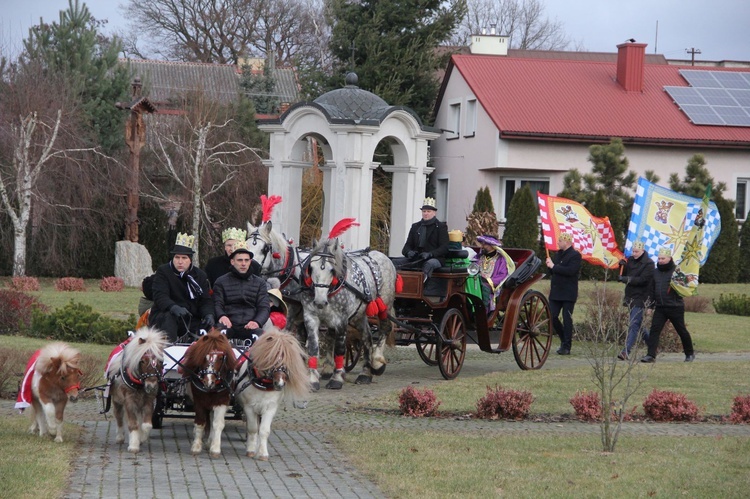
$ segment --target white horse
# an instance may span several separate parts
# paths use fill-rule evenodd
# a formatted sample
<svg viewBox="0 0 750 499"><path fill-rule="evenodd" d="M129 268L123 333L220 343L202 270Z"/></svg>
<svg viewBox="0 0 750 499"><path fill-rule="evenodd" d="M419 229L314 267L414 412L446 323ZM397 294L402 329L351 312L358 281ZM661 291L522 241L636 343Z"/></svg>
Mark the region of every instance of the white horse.
<svg viewBox="0 0 750 499"><path fill-rule="evenodd" d="M291 334L275 329L264 333L247 352L249 360L240 364L235 395L237 403L241 404L245 413L247 433L246 446L246 455L263 461L268 460L268 452L267 443L273 419L280 404L285 400L291 402L302 400L311 390L306 370L305 355L296 338Z"/></svg>

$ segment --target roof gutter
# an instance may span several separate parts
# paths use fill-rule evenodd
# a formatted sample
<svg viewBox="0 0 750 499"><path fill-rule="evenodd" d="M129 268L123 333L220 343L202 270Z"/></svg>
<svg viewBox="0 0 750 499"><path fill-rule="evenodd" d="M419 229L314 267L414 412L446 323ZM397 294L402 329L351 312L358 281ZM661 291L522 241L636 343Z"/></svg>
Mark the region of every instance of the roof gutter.
<svg viewBox="0 0 750 499"><path fill-rule="evenodd" d="M646 138L630 137L619 137L626 144L645 145L682 146L688 145L716 148L746 149L750 148L750 142L703 140ZM499 132L499 139L508 139L567 142L604 143L609 143L612 137L608 136L536 133L524 132L506 132Z"/></svg>

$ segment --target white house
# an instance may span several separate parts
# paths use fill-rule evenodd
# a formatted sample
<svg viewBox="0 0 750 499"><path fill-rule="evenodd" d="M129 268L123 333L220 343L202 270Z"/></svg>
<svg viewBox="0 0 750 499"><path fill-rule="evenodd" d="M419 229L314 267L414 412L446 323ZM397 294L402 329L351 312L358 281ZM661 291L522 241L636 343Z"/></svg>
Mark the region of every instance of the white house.
<svg viewBox="0 0 750 499"><path fill-rule="evenodd" d="M737 218L744 219L750 206L750 68L670 66L662 56L645 56L646 44L626 43L619 45L617 54L555 53L548 58L524 56L507 50L507 43L499 43L505 37L475 36L471 54L452 56L436 103L435 127L443 130L443 135L432 143L431 151L439 210L451 228L464 228L478 188L489 185L498 218L503 220L514 192L526 183L535 191L556 194L562 190L564 174L575 167L582 173L589 170L588 149L592 144L609 142L612 137L622 138L631 169L640 174L654 169L664 185L672 172L684 176L688 159L696 153L703 153L714 179L727 183L726 197L737 200Z"/></svg>

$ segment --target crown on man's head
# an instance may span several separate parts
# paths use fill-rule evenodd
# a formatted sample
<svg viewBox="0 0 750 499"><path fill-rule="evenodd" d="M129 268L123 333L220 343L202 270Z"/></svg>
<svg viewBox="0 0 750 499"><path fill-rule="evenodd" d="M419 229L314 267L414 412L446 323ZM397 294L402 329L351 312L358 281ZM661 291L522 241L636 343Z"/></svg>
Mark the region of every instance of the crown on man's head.
<svg viewBox="0 0 750 499"><path fill-rule="evenodd" d="M436 205L437 207L436 201L434 198L430 197L426 197L423 202L422 210L427 209L433 210L437 211Z"/></svg>
<svg viewBox="0 0 750 499"><path fill-rule="evenodd" d="M667 247L662 247L658 252L658 256L663 257L672 257L672 252L671 248Z"/></svg>
<svg viewBox="0 0 750 499"><path fill-rule="evenodd" d="M175 242L175 246L181 246L193 249L194 246L195 236L187 233L178 233Z"/></svg>
<svg viewBox="0 0 750 499"><path fill-rule="evenodd" d="M222 242L225 242L230 239L238 241L242 240L243 241L247 239L247 230L231 227L222 232Z"/></svg>

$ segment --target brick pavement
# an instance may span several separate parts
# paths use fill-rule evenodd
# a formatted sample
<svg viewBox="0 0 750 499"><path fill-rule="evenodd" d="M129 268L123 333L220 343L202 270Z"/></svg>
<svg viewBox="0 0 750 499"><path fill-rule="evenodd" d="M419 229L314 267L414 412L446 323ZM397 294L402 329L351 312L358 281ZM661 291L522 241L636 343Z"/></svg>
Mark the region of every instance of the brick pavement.
<svg viewBox="0 0 750 499"><path fill-rule="evenodd" d="M115 444L115 425L112 419L99 415L96 401L91 399L67 406L66 420L79 422L85 429L82 453L77 460L65 498L90 498L129 497L139 498L198 497L303 497L322 498L353 497L383 497L377 487L342 458L326 435L334 429L424 429L460 431L487 434L545 433L564 434L599 434L598 425L577 422L545 423L396 417L375 411L365 413L349 409L414 383L424 387L443 382L437 367L425 366L412 348L400 348L390 352L391 361L384 376L378 378L369 386L355 385L348 381L341 391L324 390L312 395L306 409L288 408L277 413L269 443L270 461L261 462L244 456L244 427L240 421L228 421L222 443L222 457L212 460L207 453L197 456L190 455L191 419L165 418L163 430L154 430L138 456L130 455L125 445ZM702 424L661 424L640 422L623 424L622 434L689 436L750 436L750 425ZM469 350L460 377L473 377L496 371L514 371L518 369L511 354L491 355ZM572 356L563 359L556 356L549 358L545 370L586 361L583 357ZM698 356L713 361L750 360L750 354L716 354ZM683 356L674 354L660 357L659 362L679 362ZM12 401L1 401L2 413L12 412ZM354 381L356 374L351 373L348 380Z"/></svg>

